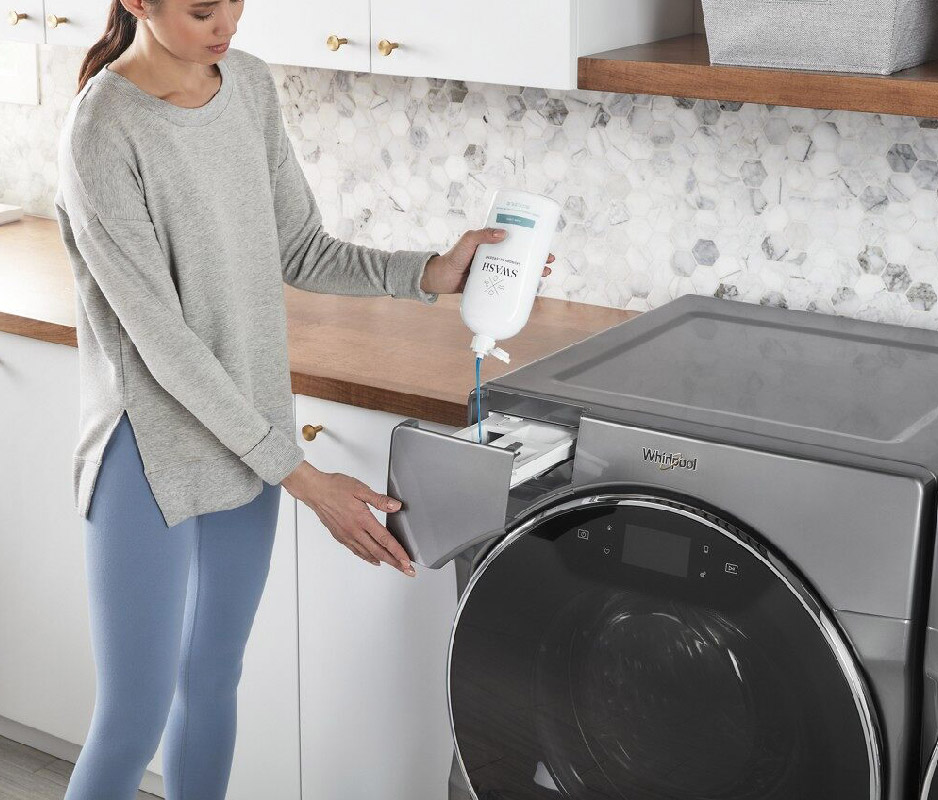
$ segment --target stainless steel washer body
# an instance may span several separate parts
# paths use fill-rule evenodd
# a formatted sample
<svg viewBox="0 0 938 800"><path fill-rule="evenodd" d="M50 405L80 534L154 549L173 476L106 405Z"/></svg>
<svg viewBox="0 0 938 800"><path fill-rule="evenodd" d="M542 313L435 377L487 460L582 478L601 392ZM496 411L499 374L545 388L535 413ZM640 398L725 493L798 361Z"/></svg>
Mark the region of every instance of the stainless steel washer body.
<svg viewBox="0 0 938 800"><path fill-rule="evenodd" d="M388 523L418 562L435 567L455 557L461 598L450 650L449 697L457 754L451 797L510 798L818 798L897 800L927 795L938 733L938 599L932 585L938 452L938 333L689 295L483 385L481 397L488 441L473 441L475 397L468 398L468 429L450 437L404 423L392 435L388 490L406 504Z"/></svg>

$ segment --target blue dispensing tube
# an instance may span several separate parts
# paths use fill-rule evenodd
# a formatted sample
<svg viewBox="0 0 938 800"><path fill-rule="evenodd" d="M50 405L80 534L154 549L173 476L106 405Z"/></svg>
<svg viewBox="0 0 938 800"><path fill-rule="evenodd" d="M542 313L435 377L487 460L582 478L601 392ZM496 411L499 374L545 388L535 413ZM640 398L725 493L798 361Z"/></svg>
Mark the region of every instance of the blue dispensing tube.
<svg viewBox="0 0 938 800"><path fill-rule="evenodd" d="M477 413L478 437L478 441L482 444L482 431L481 408L480 377L480 371L482 360L482 356L477 356L476 361L476 391Z"/></svg>

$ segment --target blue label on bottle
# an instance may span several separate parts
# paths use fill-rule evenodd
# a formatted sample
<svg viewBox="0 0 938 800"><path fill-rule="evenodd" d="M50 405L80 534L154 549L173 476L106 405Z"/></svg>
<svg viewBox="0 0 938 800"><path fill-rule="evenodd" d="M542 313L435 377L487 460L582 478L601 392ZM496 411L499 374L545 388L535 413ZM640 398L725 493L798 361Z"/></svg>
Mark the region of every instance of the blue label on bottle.
<svg viewBox="0 0 938 800"><path fill-rule="evenodd" d="M516 225L521 227L534 228L535 226L535 221L515 214L507 214L497 213L496 219L496 223Z"/></svg>

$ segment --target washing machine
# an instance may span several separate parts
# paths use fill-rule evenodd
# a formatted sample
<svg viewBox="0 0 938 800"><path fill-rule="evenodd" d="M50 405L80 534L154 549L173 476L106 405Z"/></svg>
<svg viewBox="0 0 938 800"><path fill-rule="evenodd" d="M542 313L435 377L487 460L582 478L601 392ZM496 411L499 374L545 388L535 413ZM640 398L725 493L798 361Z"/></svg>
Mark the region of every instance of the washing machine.
<svg viewBox="0 0 938 800"><path fill-rule="evenodd" d="M392 432L387 491L404 502L387 523L418 564L436 568L456 559L460 594L448 655L448 700L455 750L451 796L485 800L603 800L905 800L933 795L938 709L938 591L932 588L938 448L938 334L931 331L688 295L488 382L481 387L482 442L478 436L474 394L468 398L466 428L447 436L407 419Z"/></svg>

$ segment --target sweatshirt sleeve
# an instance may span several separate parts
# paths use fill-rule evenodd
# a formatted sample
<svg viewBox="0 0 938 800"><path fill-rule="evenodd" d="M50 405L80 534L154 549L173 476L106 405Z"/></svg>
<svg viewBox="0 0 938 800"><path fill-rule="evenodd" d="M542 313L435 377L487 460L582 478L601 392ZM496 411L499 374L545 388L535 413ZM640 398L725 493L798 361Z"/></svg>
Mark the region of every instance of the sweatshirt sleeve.
<svg viewBox="0 0 938 800"><path fill-rule="evenodd" d="M311 292L364 296L389 295L399 298L415 299L427 304L434 303L439 295L423 291L419 286L425 267L431 257L439 254L434 251L384 251L337 240L324 231L320 212L309 184L299 164L281 119L279 127L281 160L275 179L274 199L284 281L290 285Z"/></svg>

